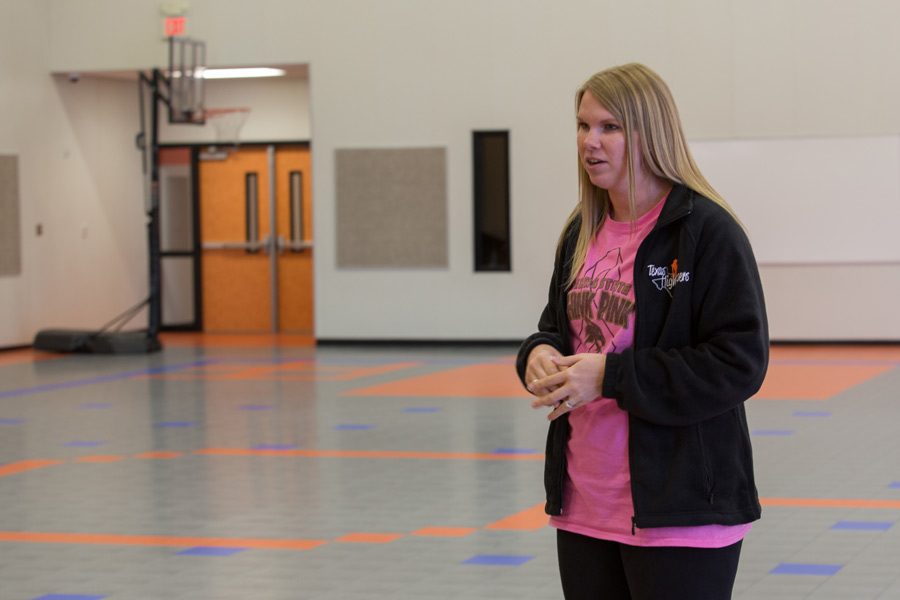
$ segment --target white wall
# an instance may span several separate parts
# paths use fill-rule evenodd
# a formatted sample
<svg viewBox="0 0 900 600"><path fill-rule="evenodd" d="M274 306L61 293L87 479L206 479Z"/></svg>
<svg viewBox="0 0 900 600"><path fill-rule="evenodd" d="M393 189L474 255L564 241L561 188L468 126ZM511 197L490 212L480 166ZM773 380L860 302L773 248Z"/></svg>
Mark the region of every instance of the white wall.
<svg viewBox="0 0 900 600"><path fill-rule="evenodd" d="M47 115L41 125L48 130L45 139L36 141L36 160L29 161L29 174L37 184L34 195L22 199L35 204L33 223L25 222L25 233L33 236L34 224L41 223L45 234L36 239L40 256L37 271L25 275L32 279L32 301L38 310L28 309L34 328L61 326L84 328L98 327L147 296L146 224L139 155L133 140L139 127L135 86L129 83L85 78L75 84L62 77L48 78L51 92L47 107Z"/></svg>
<svg viewBox="0 0 900 600"><path fill-rule="evenodd" d="M531 331L543 300L556 236L575 199L573 90L595 70L635 59L651 65L671 83L690 137L697 139L747 139L773 137L886 135L900 133L900 3L865 0L850 5L834 0L645 0L641 1L581 0L554 3L537 0L380 0L259 0L253 3L212 0L190 0L189 33L207 42L209 64L310 64L309 124L313 150L316 256L316 331L320 338L516 339ZM448 150L450 268L431 271L343 271L335 268L334 151L341 147L445 146ZM48 0L26 6L3 0L3 6L30 13L34 26L38 59L29 60L30 91L56 111L55 126L35 126L47 148L55 148L81 131L59 107L52 86L36 83L52 72L138 69L165 63L158 6L154 0ZM829 269L799 265L762 268L775 339L900 339L900 324L882 298L898 296L900 264L834 266ZM511 130L513 273L507 274L472 273L470 130L491 128ZM72 201L87 207L101 201L88 176L56 160ZM61 260L51 251L31 268L43 271ZM32 171L23 182L33 196L40 177ZM85 325L94 318L94 307L77 307ZM139 224L116 224L143 240ZM11 306L15 295L0 288L0 301ZM123 151L117 164L128 170L132 156ZM141 248L133 248L127 262L140 263ZM26 235L35 215L22 211ZM865 200L865 185L847 195ZM835 319L835 307L853 317ZM854 282L851 294L839 281ZM0 333L10 325L0 316Z"/></svg>
<svg viewBox="0 0 900 600"><path fill-rule="evenodd" d="M146 239L139 156L133 144L138 125L136 85L130 82L85 78L73 84L65 77L51 77L49 3L43 0L23 3L4 0L0 5L4 18L0 24L0 123L0 152L19 155L20 218L23 260L21 276L0 278L0 347L28 344L39 329L52 327L97 328L147 296Z"/></svg>
<svg viewBox="0 0 900 600"><path fill-rule="evenodd" d="M23 238L33 254L34 262L22 270L29 291L21 322L27 324L28 338L38 329L59 326L81 328L96 328L147 296L146 242L140 164L133 140L138 127L134 86L123 82L83 79L75 85L64 78L52 78L44 71L41 84L45 94L39 110L25 109L37 116L31 129L23 132L22 180L21 199L24 205ZM41 236L35 235L38 224L44 229Z"/></svg>
<svg viewBox="0 0 900 600"><path fill-rule="evenodd" d="M900 340L897 313L897 300L900 296L900 268L896 265L858 264L848 265L763 265L760 270L766 294L770 328L780 340Z"/></svg>
<svg viewBox="0 0 900 600"><path fill-rule="evenodd" d="M3 1L1 76L3 127L0 131L0 149L19 156L19 172L23 262L21 276L0 279L0 347L29 343L37 329L54 326L97 327L146 296L146 269L134 264L143 260L143 245L130 229L142 227L139 163L120 160L132 148L136 113L124 97L136 98L132 88L113 82L83 82L76 85L50 76L46 1L24 3ZM119 228L121 222L135 223L133 227ZM38 224L44 232L37 236Z"/></svg>
<svg viewBox="0 0 900 600"><path fill-rule="evenodd" d="M47 93L39 80L39 73L46 64L46 54L42 48L46 39L40 34L30 36L26 27L40 27L47 10L46 2L40 1L28 4L4 2L2 6L4 17L0 22L0 115L4 115L0 120L0 153L19 156L19 180L20 196L24 195L32 183L25 173L25 160L31 157L25 147L23 125L35 125L39 119L24 117L33 98L40 97ZM0 276L0 347L6 340L23 340L28 336L29 326L24 320L28 291L25 276ZM22 235L22 272L34 269L35 261L34 245L29 235ZM20 201L20 220L23 224L29 221L33 213L32 206ZM10 115L24 115L20 118L6 118Z"/></svg>

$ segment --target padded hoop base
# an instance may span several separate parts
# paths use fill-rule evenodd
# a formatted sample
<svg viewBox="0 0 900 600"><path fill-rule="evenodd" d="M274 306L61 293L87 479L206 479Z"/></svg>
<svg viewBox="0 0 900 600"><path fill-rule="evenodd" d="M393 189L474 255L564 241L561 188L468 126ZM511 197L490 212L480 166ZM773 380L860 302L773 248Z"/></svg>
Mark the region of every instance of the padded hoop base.
<svg viewBox="0 0 900 600"><path fill-rule="evenodd" d="M107 354L136 354L156 352L163 348L157 336L149 336L146 330L119 332L98 333L90 330L56 329L40 330L33 340L33 347L38 350L65 353L69 352Z"/></svg>

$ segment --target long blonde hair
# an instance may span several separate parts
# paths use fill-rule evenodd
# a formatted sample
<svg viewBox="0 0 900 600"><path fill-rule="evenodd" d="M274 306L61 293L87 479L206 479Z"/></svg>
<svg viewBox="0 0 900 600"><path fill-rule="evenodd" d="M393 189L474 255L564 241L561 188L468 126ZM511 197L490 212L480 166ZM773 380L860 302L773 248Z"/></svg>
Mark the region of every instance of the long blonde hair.
<svg viewBox="0 0 900 600"><path fill-rule="evenodd" d="M624 130L630 213L635 216L635 168L632 149L633 133L637 132L643 164L654 176L676 183L682 184L721 205L737 220L736 215L724 199L715 191L702 174L693 159L686 141L676 105L668 87L658 74L642 64L630 63L596 73L579 88L576 94L576 113L579 108L584 93L588 92L619 121ZM570 216L563 232L563 237L575 218L581 217L580 229L571 262L567 286L571 286L579 274L593 239L609 212L610 200L607 191L594 186L579 159L578 164L580 201Z"/></svg>

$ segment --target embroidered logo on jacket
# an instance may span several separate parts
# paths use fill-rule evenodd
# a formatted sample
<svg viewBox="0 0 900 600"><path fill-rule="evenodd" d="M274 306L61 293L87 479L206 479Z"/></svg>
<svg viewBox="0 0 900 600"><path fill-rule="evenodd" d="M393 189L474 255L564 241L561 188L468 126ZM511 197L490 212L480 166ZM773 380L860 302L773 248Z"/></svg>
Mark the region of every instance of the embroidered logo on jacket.
<svg viewBox="0 0 900 600"><path fill-rule="evenodd" d="M678 271L678 260L676 259L668 266L648 265L648 274L657 289L661 291L665 290L671 297L672 291L677 284L682 283L689 282L691 277L691 273L687 271Z"/></svg>

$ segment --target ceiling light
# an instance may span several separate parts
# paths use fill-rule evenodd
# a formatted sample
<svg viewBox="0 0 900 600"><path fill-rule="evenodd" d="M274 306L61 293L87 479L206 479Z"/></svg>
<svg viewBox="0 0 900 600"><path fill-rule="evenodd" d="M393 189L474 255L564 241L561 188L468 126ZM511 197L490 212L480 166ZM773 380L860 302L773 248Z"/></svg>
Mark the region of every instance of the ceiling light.
<svg viewBox="0 0 900 600"><path fill-rule="evenodd" d="M285 75L285 71L282 69L262 67L256 67L252 68L229 68L215 69L207 68L202 70L202 77L206 79L254 78L263 77L276 77Z"/></svg>

